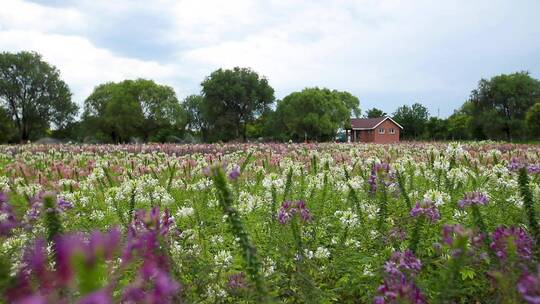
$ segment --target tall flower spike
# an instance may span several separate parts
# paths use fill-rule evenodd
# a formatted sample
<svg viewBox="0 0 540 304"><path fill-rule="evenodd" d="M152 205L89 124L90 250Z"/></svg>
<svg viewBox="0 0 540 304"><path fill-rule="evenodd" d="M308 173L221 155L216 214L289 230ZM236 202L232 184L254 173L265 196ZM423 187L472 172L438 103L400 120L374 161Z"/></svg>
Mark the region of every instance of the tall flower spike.
<svg viewBox="0 0 540 304"><path fill-rule="evenodd" d="M465 208L466 206L473 205L485 205L489 202L489 198L483 193L476 191L474 192L470 192L465 194L463 199L458 202L458 206L461 208Z"/></svg>
<svg viewBox="0 0 540 304"><path fill-rule="evenodd" d="M517 256L521 259L525 260L529 260L532 256L533 241L529 236L525 230L520 227L509 227L499 226L492 234L492 242L490 247L495 253L498 258L505 262L508 257L508 247L509 241L512 241L515 247Z"/></svg>

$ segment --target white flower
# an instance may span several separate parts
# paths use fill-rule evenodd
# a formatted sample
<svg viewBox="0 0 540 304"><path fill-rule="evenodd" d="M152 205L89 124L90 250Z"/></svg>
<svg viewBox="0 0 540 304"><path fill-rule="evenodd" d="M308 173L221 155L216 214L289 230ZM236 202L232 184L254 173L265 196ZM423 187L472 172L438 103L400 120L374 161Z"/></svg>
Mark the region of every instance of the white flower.
<svg viewBox="0 0 540 304"><path fill-rule="evenodd" d="M345 211L341 211L339 210L334 213L335 216L338 217L342 225L347 228L352 227L356 227L359 222L358 217L349 207L349 209Z"/></svg>
<svg viewBox="0 0 540 304"><path fill-rule="evenodd" d="M314 255L315 258L320 259L325 259L329 257L330 257L330 252L327 248L323 247L318 247L315 252Z"/></svg>
<svg viewBox="0 0 540 304"><path fill-rule="evenodd" d="M426 199L430 200L434 202L436 206L440 206L449 201L451 197L447 194L438 190L430 189L424 194L423 198Z"/></svg>
<svg viewBox="0 0 540 304"><path fill-rule="evenodd" d="M233 258L230 251L224 250L220 250L217 255L214 256L214 262L217 267L225 268L229 267L232 263Z"/></svg>
<svg viewBox="0 0 540 304"><path fill-rule="evenodd" d="M192 216L194 213L194 209L190 207L183 207L177 211L176 216L178 218L182 218Z"/></svg>

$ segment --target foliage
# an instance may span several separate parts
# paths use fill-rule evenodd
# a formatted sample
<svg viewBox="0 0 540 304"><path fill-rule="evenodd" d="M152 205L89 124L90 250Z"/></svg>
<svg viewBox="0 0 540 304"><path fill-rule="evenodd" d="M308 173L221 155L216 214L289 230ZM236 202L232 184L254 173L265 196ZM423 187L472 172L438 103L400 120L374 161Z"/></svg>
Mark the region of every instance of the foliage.
<svg viewBox="0 0 540 304"><path fill-rule="evenodd" d="M350 117L351 113L359 113L359 102L357 98L346 92L341 92L334 90L315 88L307 88L299 92L291 93L278 103L275 114L277 118L274 123L281 125L288 137L297 141L305 139L319 141L332 140L335 136L338 129L346 127L350 124ZM279 126L276 126L276 130L279 130Z"/></svg>
<svg viewBox="0 0 540 304"><path fill-rule="evenodd" d="M0 143L13 142L17 136L17 131L16 127L11 118L7 112L4 108L0 107Z"/></svg>
<svg viewBox="0 0 540 304"><path fill-rule="evenodd" d="M401 143L397 145L349 144L220 144L177 145L167 144L115 145L0 146L0 302L130 303L248 303L266 301L280 303L318 302L369 303L533 303L540 289L537 210L540 197L540 150L538 146L485 143Z"/></svg>
<svg viewBox="0 0 540 304"><path fill-rule="evenodd" d="M176 97L174 90L170 87L157 84L152 80L138 79L136 80L127 80L117 83L110 82L97 86L92 93L85 101L83 118L87 131L87 135L114 142L127 142L133 138L141 138L145 141L166 141L167 136L182 135L185 124L185 114Z"/></svg>
<svg viewBox="0 0 540 304"><path fill-rule="evenodd" d="M211 73L201 84L204 99L196 101L200 103L199 110L206 125L209 126L211 139L216 140L247 139L247 125L255 120L260 115L269 109L269 107L274 101L274 89L269 85L268 81L265 77L261 77L251 69L236 67L232 69L219 69Z"/></svg>
<svg viewBox="0 0 540 304"><path fill-rule="evenodd" d="M202 95L190 95L184 99L182 105L186 113L187 118L186 125L189 130L200 133L201 138L205 143L209 140L208 135L210 125L205 118L205 114L203 106L205 105L204 98Z"/></svg>
<svg viewBox="0 0 540 304"><path fill-rule="evenodd" d="M493 77L489 80L483 79L478 83L478 88L472 91L470 101L473 110L472 115L474 119L478 121L482 130L487 137L491 139L504 139L509 140L523 138L526 134L524 121L526 113L530 107L540 99L540 82L530 76L528 72L518 72L511 74L504 74Z"/></svg>
<svg viewBox="0 0 540 304"><path fill-rule="evenodd" d="M403 128L402 137L406 139L419 139L424 133L426 129L426 124L428 121L429 113L426 107L418 103L414 103L412 106L404 105L398 108L393 114L393 119L400 124Z"/></svg>
<svg viewBox="0 0 540 304"><path fill-rule="evenodd" d="M449 123L450 119L442 119L435 117L430 117L425 125L425 133L424 138L431 140L444 140L448 138L449 130Z"/></svg>
<svg viewBox="0 0 540 304"><path fill-rule="evenodd" d="M383 111L377 108L371 108L366 111L365 118L375 118L384 117L388 114Z"/></svg>
<svg viewBox="0 0 540 304"><path fill-rule="evenodd" d="M525 121L531 135L536 136L540 136L540 102L536 102L527 112Z"/></svg>
<svg viewBox="0 0 540 304"><path fill-rule="evenodd" d="M20 141L26 141L37 138L42 135L51 127L61 128L73 120L78 109L77 105L71 101L71 93L66 83L60 79L60 72L53 66L42 60L41 56L36 53L23 51L18 53L12 53L4 52L0 54L0 104L11 118L17 129Z"/></svg>

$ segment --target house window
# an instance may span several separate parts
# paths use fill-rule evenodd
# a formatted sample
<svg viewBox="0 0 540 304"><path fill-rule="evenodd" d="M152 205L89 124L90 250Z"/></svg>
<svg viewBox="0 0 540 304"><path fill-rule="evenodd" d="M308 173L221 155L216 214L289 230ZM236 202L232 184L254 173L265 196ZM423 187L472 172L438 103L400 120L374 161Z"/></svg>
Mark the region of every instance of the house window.
<svg viewBox="0 0 540 304"><path fill-rule="evenodd" d="M393 128L392 127L389 131L390 134L395 134L395 129Z"/></svg>
<svg viewBox="0 0 540 304"><path fill-rule="evenodd" d="M379 128L379 134L385 134L385 129L383 128Z"/></svg>

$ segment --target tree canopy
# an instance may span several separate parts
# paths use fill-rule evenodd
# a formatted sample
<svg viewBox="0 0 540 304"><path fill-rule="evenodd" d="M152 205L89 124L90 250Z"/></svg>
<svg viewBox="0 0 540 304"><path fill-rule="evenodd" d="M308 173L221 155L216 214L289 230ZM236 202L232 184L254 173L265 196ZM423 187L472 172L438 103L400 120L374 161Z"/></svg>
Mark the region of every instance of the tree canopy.
<svg viewBox="0 0 540 304"><path fill-rule="evenodd" d="M294 92L287 96L279 103L275 114L278 118L275 123L280 124L289 138L300 140L305 138L311 140L330 140L334 138L338 129L346 127L350 125L350 115L355 112L359 114L359 100L349 93L326 89L326 88L321 89L316 88L307 88L300 92ZM278 131L281 126L277 126Z"/></svg>
<svg viewBox="0 0 540 304"><path fill-rule="evenodd" d="M532 106L540 99L540 82L530 76L528 72L519 72L511 74L504 74L496 76L489 80L483 79L479 81L478 88L472 91L470 98L471 113L484 135L492 139L502 139L511 140L515 138L523 137L526 134L524 121L526 112Z"/></svg>
<svg viewBox="0 0 540 304"><path fill-rule="evenodd" d="M375 118L384 117L388 114L383 111L377 108L372 108L367 110L365 115L363 116L366 118Z"/></svg>
<svg viewBox="0 0 540 304"><path fill-rule="evenodd" d="M73 120L78 110L77 105L71 101L71 93L66 83L61 80L59 71L53 66L44 61L39 54L32 52L9 53L5 52L0 54L0 105L4 107L6 113L13 122L18 132L19 141L26 141L44 134L51 127L61 128Z"/></svg>
<svg viewBox="0 0 540 304"><path fill-rule="evenodd" d="M236 67L232 69L219 69L210 74L201 84L203 96L202 103L199 107L203 118L210 130L210 134L213 140L219 139L223 140L240 139L246 140L247 136L247 125L260 115L269 109L270 105L275 101L274 90L269 84L265 77L261 77L254 71L248 68Z"/></svg>
<svg viewBox="0 0 540 304"><path fill-rule="evenodd" d="M105 141L120 142L126 142L133 138L140 138L146 141L165 141L168 136L181 136L185 126L186 116L176 97L175 92L171 87L157 84L153 80L139 79L135 80L127 80L117 83L111 82L99 85L85 101L83 117L89 135Z"/></svg>
<svg viewBox="0 0 540 304"><path fill-rule="evenodd" d="M536 137L540 136L540 101L536 103L527 111L526 116L526 124L528 128L531 135Z"/></svg>
<svg viewBox="0 0 540 304"><path fill-rule="evenodd" d="M404 105L398 108L393 114L393 119L399 123L403 127L402 136L403 138L412 139L418 139L424 134L425 130L426 124L429 118L429 113L426 107L419 103L414 103L412 106Z"/></svg>

